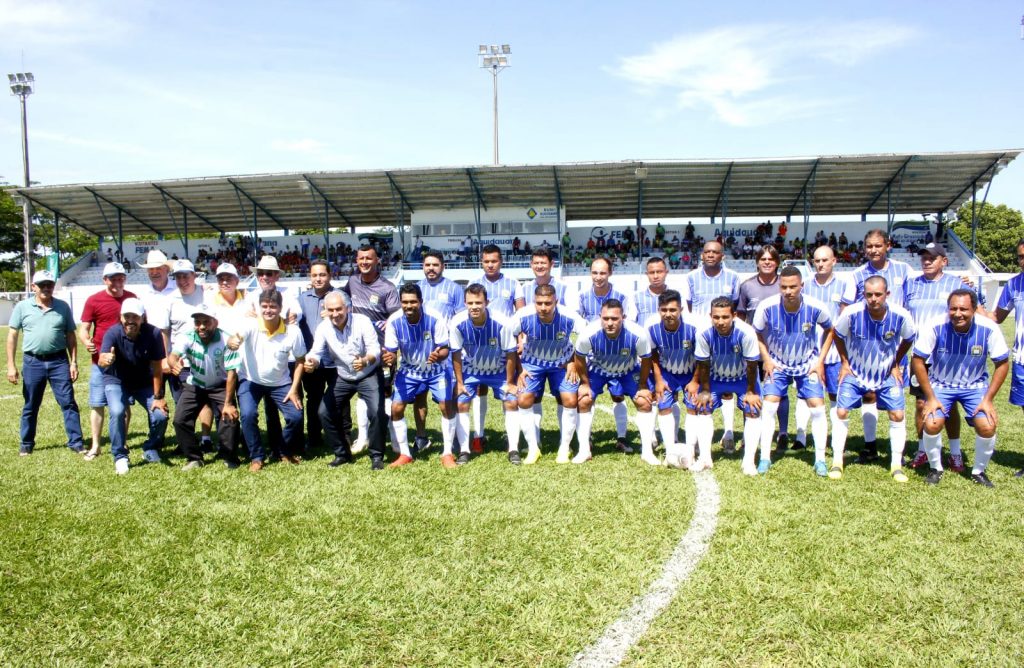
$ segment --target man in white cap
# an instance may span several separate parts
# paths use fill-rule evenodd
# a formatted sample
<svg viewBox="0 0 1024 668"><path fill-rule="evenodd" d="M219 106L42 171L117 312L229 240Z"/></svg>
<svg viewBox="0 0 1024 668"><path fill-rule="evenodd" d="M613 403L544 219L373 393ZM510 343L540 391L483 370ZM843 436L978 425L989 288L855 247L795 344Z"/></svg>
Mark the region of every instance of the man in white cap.
<svg viewBox="0 0 1024 668"><path fill-rule="evenodd" d="M124 300L121 306L120 323L108 328L101 342L98 364L102 371L103 386L110 415L110 439L116 474L125 475L129 469L125 412L130 398L147 409L149 416L149 435L142 447L144 461L158 464L161 460L159 451L163 444L168 418L167 407L163 392L163 365L165 358L164 342L160 330L144 321L145 307L139 299L133 297Z"/></svg>
<svg viewBox="0 0 1024 668"><path fill-rule="evenodd" d="M106 402L102 370L98 365L101 342L107 330L119 322L122 302L127 299L137 297L134 293L125 290L126 273L123 266L116 262L109 262L104 266L103 275L104 289L88 297L85 302L78 327L78 338L91 355L92 363L89 381L89 393L91 440L91 448L85 455L86 461L95 458L99 453ZM125 410L125 424L130 423L130 411Z"/></svg>
<svg viewBox="0 0 1024 668"><path fill-rule="evenodd" d="M246 298L246 303L250 309L248 315L259 318L260 312L259 297L262 292L269 290L276 290L281 294L283 302L283 308L281 316L289 324L297 324L302 317L302 311L296 296L286 288L276 286L281 273L277 259L272 255L266 253L259 261L255 269L258 287L250 291Z"/></svg>
<svg viewBox="0 0 1024 668"><path fill-rule="evenodd" d="M30 455L34 448L38 413L48 382L63 413L68 448L77 453L84 452L79 410L74 395L72 383L77 379L77 343L75 337L75 325L70 307L66 302L53 298L55 279L52 273L44 270L35 272L32 281L35 291L34 298L20 301L15 307L10 318L6 349L8 362L8 381L17 384L19 375L14 362L19 332L24 331L23 354L23 395L25 402L21 418L21 430L20 455Z"/></svg>

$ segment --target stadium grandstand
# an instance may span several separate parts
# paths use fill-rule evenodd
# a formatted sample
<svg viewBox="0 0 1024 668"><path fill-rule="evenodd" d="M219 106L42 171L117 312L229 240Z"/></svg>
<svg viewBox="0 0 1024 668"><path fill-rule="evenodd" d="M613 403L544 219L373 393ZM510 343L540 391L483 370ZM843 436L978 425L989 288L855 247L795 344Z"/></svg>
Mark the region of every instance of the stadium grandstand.
<svg viewBox="0 0 1024 668"><path fill-rule="evenodd" d="M534 248L548 248L555 259L555 274L576 288L589 282L587 266L594 255L611 256L615 263L614 284L627 291L644 285L643 260L652 254L665 257L677 278L697 264L702 242L719 238L726 247L726 264L743 275L754 273L753 250L766 243L774 244L788 263L804 263L815 247L828 242L841 260L838 268L849 270L863 262L858 246L868 228L886 228L895 243L891 257L917 265L916 248L932 237L946 242L952 272L975 277L993 299L998 282L972 251L972 240L960 240L946 226L962 203L984 204L992 179L1021 153L1015 150L934 153L845 155L774 159L633 161L295 173L9 188L11 195L97 236L97 250L63 272L56 295L72 304L77 317L86 296L97 289L102 263L119 258L128 264L128 288L147 282L145 270L135 268L149 250L160 249L169 257L192 258L200 272L212 271L218 262L230 261L242 270L244 288L260 255L274 253L284 270L281 284L303 284L310 259L327 258L337 278L351 274L354 248L370 242L380 249L386 277L398 283L422 279L419 260L425 249L441 250L449 262L446 276L463 283L479 275L478 253L482 245L494 243L505 251L505 273L519 280L530 280L529 255Z"/></svg>

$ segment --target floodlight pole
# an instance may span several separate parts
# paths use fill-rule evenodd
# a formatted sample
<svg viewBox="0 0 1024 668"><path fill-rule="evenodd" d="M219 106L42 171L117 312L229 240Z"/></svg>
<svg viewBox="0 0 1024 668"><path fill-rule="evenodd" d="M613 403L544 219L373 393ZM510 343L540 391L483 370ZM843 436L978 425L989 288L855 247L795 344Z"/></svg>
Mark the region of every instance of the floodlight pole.
<svg viewBox="0 0 1024 668"><path fill-rule="evenodd" d="M499 125L498 102L498 74L510 66L510 45L505 44L501 45L480 45L478 52L479 66L492 74L493 94L493 157L494 165L499 165Z"/></svg>
<svg viewBox="0 0 1024 668"><path fill-rule="evenodd" d="M27 125L27 97L33 92L34 76L30 73L17 73L8 75L12 95L19 97L21 109L21 125L24 187L29 188L31 184L30 177ZM32 214L31 203L28 198L22 198L23 219L25 290L26 294L31 294L32 278L34 269L33 254L32 230L31 226Z"/></svg>

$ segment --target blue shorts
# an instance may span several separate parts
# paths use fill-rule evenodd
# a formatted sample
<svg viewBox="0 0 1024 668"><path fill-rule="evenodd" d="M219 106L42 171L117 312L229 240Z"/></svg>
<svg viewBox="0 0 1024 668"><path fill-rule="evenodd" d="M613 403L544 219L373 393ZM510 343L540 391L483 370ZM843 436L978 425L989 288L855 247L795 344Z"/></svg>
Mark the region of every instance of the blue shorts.
<svg viewBox="0 0 1024 668"><path fill-rule="evenodd" d="M393 379L393 390L392 401L398 401L404 403L412 402L417 396L429 390L434 401L439 403L449 401L454 388L453 373L450 366L441 373L427 379L412 378L399 369Z"/></svg>
<svg viewBox="0 0 1024 668"><path fill-rule="evenodd" d="M477 394L477 390L481 385L491 388L494 392L494 397L501 401L514 400L517 395L506 393L504 389L506 382L506 377L505 373L500 373L496 374L479 375L471 374L463 374L463 380L466 390L466 394L462 394L457 397L458 403L470 403Z"/></svg>
<svg viewBox="0 0 1024 668"><path fill-rule="evenodd" d="M902 385L890 376L881 387L874 391L878 408L884 410L905 411L905 398ZM864 395L873 390L868 390L855 376L849 375L844 378L839 388L837 403L838 408L849 410L860 406Z"/></svg>
<svg viewBox="0 0 1024 668"><path fill-rule="evenodd" d="M609 394L615 397L623 397L625 396L634 397L639 389L639 370L635 370L622 376L616 377L608 377L602 374L595 372L589 372L589 377L590 385L593 399L596 399L604 390L607 387Z"/></svg>
<svg viewBox="0 0 1024 668"><path fill-rule="evenodd" d="M1024 406L1024 364L1013 362L1012 367L1011 387L1009 398L1009 404L1017 406Z"/></svg>
<svg viewBox="0 0 1024 668"><path fill-rule="evenodd" d="M724 382L711 380L710 387L712 398L712 405L711 412L720 408L722 404L722 400L721 395L729 393L736 395L737 400L737 404L745 414L751 412L747 404L743 398L747 392L747 382L745 378L741 380ZM699 414L701 411L688 397L684 396L684 401L687 408L695 411ZM761 391L759 382L754 390L760 395ZM760 416L760 411L754 411L755 416Z"/></svg>
<svg viewBox="0 0 1024 668"><path fill-rule="evenodd" d="M838 393L839 381L839 375L841 367L841 362L836 362L834 363L825 365L825 385L826 391L831 397L835 397Z"/></svg>
<svg viewBox="0 0 1024 668"><path fill-rule="evenodd" d="M824 386L816 374L812 377L807 374L798 375L789 373L777 368L763 386L762 391L762 396L769 396L784 397L788 395L788 389L791 382L796 384L798 398L805 400L812 398L824 398Z"/></svg>
<svg viewBox="0 0 1024 668"><path fill-rule="evenodd" d="M543 396L544 384L548 383L549 387L557 387L557 392L575 394L578 390L579 384L569 382L566 378L566 371L564 367L539 367L523 364L523 371L529 373L525 386L519 394L531 394L537 399Z"/></svg>
<svg viewBox="0 0 1024 668"><path fill-rule="evenodd" d="M658 401L658 409L663 410L672 407L676 402L676 393L681 391L685 392L685 387L692 379L692 373L687 376L682 376L662 370L662 377L665 383L668 387L668 391L662 397L657 397ZM655 387L655 382L653 373L648 376L648 388L654 393Z"/></svg>
<svg viewBox="0 0 1024 668"><path fill-rule="evenodd" d="M89 406L92 408L103 408L107 405L102 372L102 368L96 364L92 364L90 368L89 385Z"/></svg>
<svg viewBox="0 0 1024 668"><path fill-rule="evenodd" d="M942 414L943 418L948 418L954 403L958 401L963 408L966 421L970 426L974 427L974 420L971 416L977 410L978 406L984 398L985 390L981 388L971 389L952 389L933 387L933 392L943 406ZM979 415L986 415L982 411Z"/></svg>

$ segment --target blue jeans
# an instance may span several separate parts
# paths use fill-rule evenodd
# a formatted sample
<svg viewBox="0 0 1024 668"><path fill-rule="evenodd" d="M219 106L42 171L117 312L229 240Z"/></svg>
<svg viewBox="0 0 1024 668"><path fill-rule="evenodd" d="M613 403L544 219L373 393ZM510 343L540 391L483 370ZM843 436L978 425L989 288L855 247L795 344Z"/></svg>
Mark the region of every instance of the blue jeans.
<svg viewBox="0 0 1024 668"><path fill-rule="evenodd" d="M169 416L163 411L152 411L153 396L152 387L140 388L126 391L120 384L106 384L104 388L109 416L109 432L111 451L114 460L128 457L128 449L126 445L126 439L124 415L129 397L133 398L137 404L146 406L149 422L149 431L147 439L143 445L143 451L154 450L159 451L163 444Z"/></svg>
<svg viewBox="0 0 1024 668"><path fill-rule="evenodd" d="M83 436L81 428L79 408L76 402L70 376L70 365L66 357L44 361L26 354L23 358L22 374L23 380L23 395L25 402L21 418L21 438L20 451L30 452L34 449L38 414L47 383L49 383L55 399L63 413L65 431L68 439L67 446L75 451L83 449Z"/></svg>
<svg viewBox="0 0 1024 668"><path fill-rule="evenodd" d="M275 387L262 385L243 379L239 384L238 401L243 435L252 461L262 461L265 456L258 423L258 407L261 400L270 399L263 402L269 415L270 411L283 413L285 421L281 450L283 455L293 455L297 453L301 444L303 425L303 410L284 400L291 387L291 383Z"/></svg>

